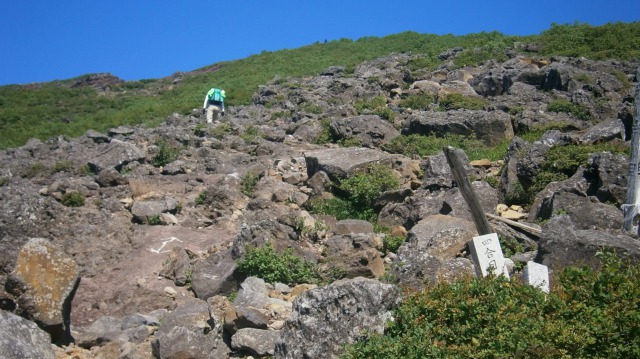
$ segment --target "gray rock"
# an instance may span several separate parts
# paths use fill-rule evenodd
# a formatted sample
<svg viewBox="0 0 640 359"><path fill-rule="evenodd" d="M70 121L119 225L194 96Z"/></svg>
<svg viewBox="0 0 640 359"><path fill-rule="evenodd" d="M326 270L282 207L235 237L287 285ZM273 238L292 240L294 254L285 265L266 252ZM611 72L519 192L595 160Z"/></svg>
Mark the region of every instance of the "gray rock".
<svg viewBox="0 0 640 359"><path fill-rule="evenodd" d="M39 328L36 324L21 317L5 311L0 310L0 342L0 352L3 358L10 359L23 359L27 358L50 359L57 358L51 344L51 339L47 333Z"/></svg>
<svg viewBox="0 0 640 359"><path fill-rule="evenodd" d="M261 357L268 356L273 356L275 344L280 334L279 331L274 331L250 328L239 329L231 338L231 347L238 351Z"/></svg>
<svg viewBox="0 0 640 359"><path fill-rule="evenodd" d="M335 235L329 238L325 242L325 256L319 268L328 278L353 278L358 277L377 278L381 276L385 270L383 261L380 255L380 250L382 247L382 243L381 239L372 234L355 233L357 234L349 234Z"/></svg>
<svg viewBox="0 0 640 359"><path fill-rule="evenodd" d="M346 219L337 222L333 230L337 234L341 234L368 233L373 233L373 226L370 222L362 220L350 219Z"/></svg>
<svg viewBox="0 0 640 359"><path fill-rule="evenodd" d="M337 139L354 139L358 140L361 146L370 148L379 147L401 134L389 121L381 119L378 115L364 115L350 118L338 119L332 120L330 124L330 133Z"/></svg>
<svg viewBox="0 0 640 359"><path fill-rule="evenodd" d="M163 264L163 268L157 275L173 280L176 285L183 286L187 284L188 276L192 274L191 272L190 259L185 249L181 247L174 247L169 255L168 259Z"/></svg>
<svg viewBox="0 0 640 359"><path fill-rule="evenodd" d="M173 198L167 197L161 200L135 201L131 208L131 212L135 219L140 223L144 223L149 224L151 219L155 217L159 218L162 213L169 212L175 212L177 207L177 201Z"/></svg>
<svg viewBox="0 0 640 359"><path fill-rule="evenodd" d="M97 173L107 168L113 168L119 171L123 167L132 162L144 162L146 155L144 152L131 143L113 139L109 144L105 144L102 150L94 157L88 161L89 166Z"/></svg>
<svg viewBox="0 0 640 359"><path fill-rule="evenodd" d="M192 279L191 283L193 292L195 293L197 298L204 300L215 295L221 295L226 296L237 290L241 281L241 275L235 272L236 266L236 262L232 259L230 250L225 250L211 255L205 259L196 263L193 268Z"/></svg>
<svg viewBox="0 0 640 359"><path fill-rule="evenodd" d="M566 215L552 217L543 227L539 247L535 262L546 265L552 270L559 270L567 266L589 266L599 269L599 260L595 258L596 253L603 250L612 250L618 255L636 262L640 261L640 241L625 235L608 233L601 231L588 229L584 230L576 229L570 217Z"/></svg>
<svg viewBox="0 0 640 359"><path fill-rule="evenodd" d="M393 285L383 284L376 280L361 278L337 281L325 287L309 290L303 293L294 300L293 313L290 318L286 321L276 345L274 358L337 358L342 352L342 345L352 343L361 337L363 331L382 333L386 322L391 319L391 310L399 304L399 289Z"/></svg>
<svg viewBox="0 0 640 359"><path fill-rule="evenodd" d="M156 333L152 346L155 357L161 359L177 358L212 359L226 357L229 350L222 338L221 327L217 326L209 311L209 306L206 302L199 300L194 300L179 307L166 315Z"/></svg>

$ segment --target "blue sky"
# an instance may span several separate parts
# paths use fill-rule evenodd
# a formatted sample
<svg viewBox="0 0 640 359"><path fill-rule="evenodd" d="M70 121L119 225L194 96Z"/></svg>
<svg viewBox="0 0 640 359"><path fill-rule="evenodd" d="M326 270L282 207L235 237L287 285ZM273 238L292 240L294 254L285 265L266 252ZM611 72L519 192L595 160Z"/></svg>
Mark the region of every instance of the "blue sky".
<svg viewBox="0 0 640 359"><path fill-rule="evenodd" d="M367 36L380 37L405 31L414 31L419 33L460 35L494 30L509 35L539 34L553 23L564 24L577 21L597 25L618 21L629 22L640 20L640 0L577 0L495 1L459 0L439 1L421 0L387 1L370 0L366 1L333 0L313 1L223 1L109 0L101 1L79 0L49 1L37 0L4 1L0 11L0 85L39 82L70 78L89 73L107 72L126 80L165 77L177 71L189 71L221 61L240 59L262 52L301 47L319 41L347 38L354 40Z"/></svg>

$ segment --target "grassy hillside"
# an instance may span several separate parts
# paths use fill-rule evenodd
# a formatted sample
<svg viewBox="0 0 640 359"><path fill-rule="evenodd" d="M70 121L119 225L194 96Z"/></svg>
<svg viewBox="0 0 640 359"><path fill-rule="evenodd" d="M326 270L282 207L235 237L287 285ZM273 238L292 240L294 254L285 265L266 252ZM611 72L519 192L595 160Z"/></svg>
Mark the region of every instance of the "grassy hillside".
<svg viewBox="0 0 640 359"><path fill-rule="evenodd" d="M537 43L540 47L539 55L582 56L595 59L613 58L618 59L640 58L640 22L627 23L614 23L596 27L587 24L553 25L541 34L524 37L506 35L496 32L472 34L463 36L422 34L407 32L381 38L367 37L355 41L344 39L321 44L317 43L296 49L266 52L236 61L223 62L185 74L183 79L175 84L172 78L142 80L114 85L107 92L88 87L71 87L77 79L23 86L13 85L0 87L0 148L18 147L31 137L44 139L57 135L79 136L91 128L100 131L121 125L145 124L153 127L174 111L185 114L200 106L205 92L213 85L226 88L229 105L249 104L258 86L266 83L278 76L282 78L315 75L330 66L339 65L351 70L359 63L396 52L410 52L424 55L422 59L411 64L413 69L436 68L441 62L437 55L453 47L462 47L466 50L455 60L457 66L474 65L491 58L505 58L505 49L517 49L516 43Z"/></svg>

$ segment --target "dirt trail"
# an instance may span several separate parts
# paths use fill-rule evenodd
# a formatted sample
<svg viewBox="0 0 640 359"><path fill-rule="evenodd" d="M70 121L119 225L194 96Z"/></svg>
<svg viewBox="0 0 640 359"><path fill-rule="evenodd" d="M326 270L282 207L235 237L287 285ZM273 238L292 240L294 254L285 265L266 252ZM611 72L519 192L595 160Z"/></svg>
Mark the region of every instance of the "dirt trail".
<svg viewBox="0 0 640 359"><path fill-rule="evenodd" d="M182 300L195 296L184 287L175 286L173 281L157 276L173 247L179 246L196 253L206 252L211 247L224 245L233 241L235 235L224 229L215 227L196 229L178 226L149 226L141 225L134 227L133 240L134 249L122 257L116 265L101 272L91 278L82 278L72 303L71 326L87 326L101 316L121 317L128 314L139 313L144 314L157 309L165 308L171 309ZM177 293L174 299L164 291L167 286L173 288Z"/></svg>

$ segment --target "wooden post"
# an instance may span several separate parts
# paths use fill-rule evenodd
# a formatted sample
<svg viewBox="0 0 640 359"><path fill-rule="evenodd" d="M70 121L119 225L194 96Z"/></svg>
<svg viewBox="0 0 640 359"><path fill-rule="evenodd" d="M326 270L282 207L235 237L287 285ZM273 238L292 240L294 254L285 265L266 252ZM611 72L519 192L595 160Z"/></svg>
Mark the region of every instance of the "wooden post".
<svg viewBox="0 0 640 359"><path fill-rule="evenodd" d="M443 149L444 153L455 180L465 200L470 208L471 213L479 235L484 235L494 233L488 221L477 197L469 181L462 158L464 152L460 149L456 149L449 146L444 148Z"/></svg>
<svg viewBox="0 0 640 359"><path fill-rule="evenodd" d="M631 146L631 150L628 173L627 192L626 203L622 206L624 217L623 229L628 233L635 234L633 221L638 211L638 192L639 188L638 179L640 142L640 68L637 69L636 79L639 83L636 87L636 91L634 103L635 107L632 131Z"/></svg>

